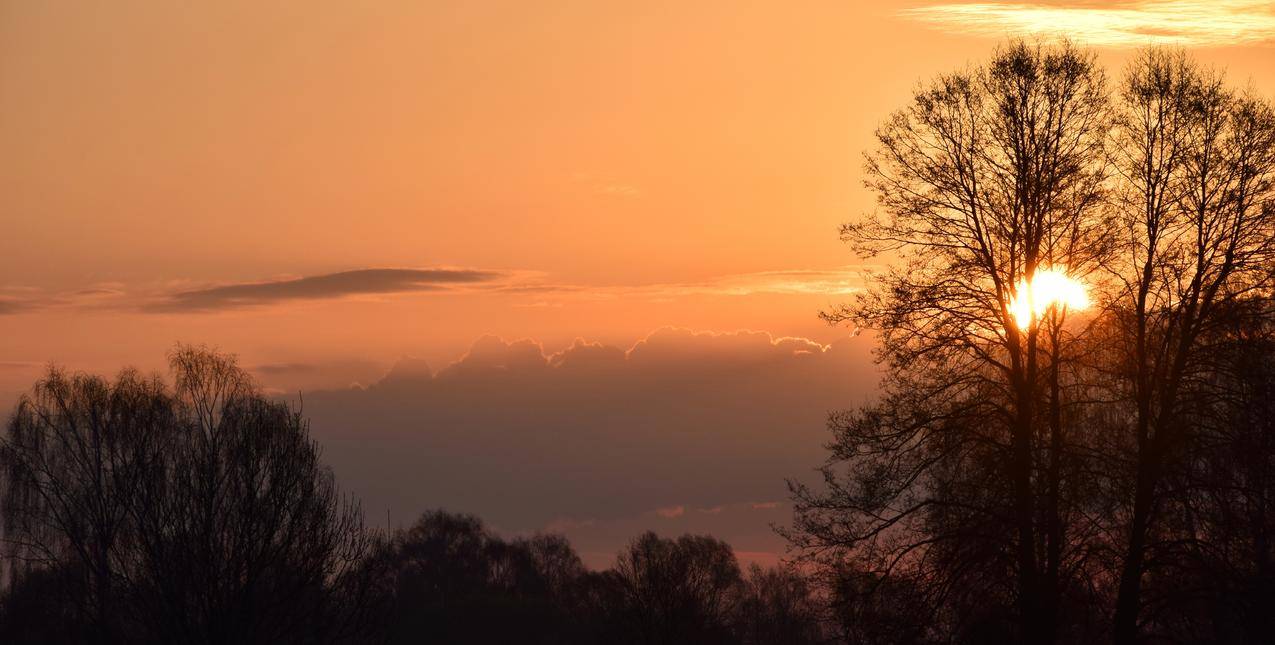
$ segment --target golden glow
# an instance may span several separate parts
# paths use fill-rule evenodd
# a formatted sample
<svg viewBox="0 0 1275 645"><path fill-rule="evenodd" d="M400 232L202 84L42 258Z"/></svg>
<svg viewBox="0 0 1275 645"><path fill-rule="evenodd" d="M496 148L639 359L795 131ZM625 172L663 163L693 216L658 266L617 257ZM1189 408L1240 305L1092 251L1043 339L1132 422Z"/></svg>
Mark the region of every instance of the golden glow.
<svg viewBox="0 0 1275 645"><path fill-rule="evenodd" d="M1261 0L1141 0L1127 3L1074 3L1070 6L1046 2L964 2L940 4L904 10L900 14L952 32L977 34L999 38L1007 34L1062 34L1089 44L1122 47L1138 47L1153 43L1189 46L1224 46L1242 43L1261 43L1275 35L1275 15L1269 11L1270 4Z"/></svg>
<svg viewBox="0 0 1275 645"><path fill-rule="evenodd" d="M1085 286L1079 281L1068 276L1061 270L1049 268L1041 268L1036 271L1030 283L1023 279L1016 285L1015 294L1008 302L1009 311L1020 329L1026 329L1051 307L1059 306L1073 310L1082 310L1088 307L1089 301Z"/></svg>

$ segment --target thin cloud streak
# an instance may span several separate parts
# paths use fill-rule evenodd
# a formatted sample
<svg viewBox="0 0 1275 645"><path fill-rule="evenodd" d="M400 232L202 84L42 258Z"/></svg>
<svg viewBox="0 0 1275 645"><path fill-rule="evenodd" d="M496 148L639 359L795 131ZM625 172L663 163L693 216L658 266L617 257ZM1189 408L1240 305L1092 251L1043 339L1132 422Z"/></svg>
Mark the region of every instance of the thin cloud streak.
<svg viewBox="0 0 1275 645"><path fill-rule="evenodd" d="M162 300L144 307L148 311L171 312L204 311L270 304L282 301L331 299L357 295L444 290L452 285L465 285L488 282L504 277L500 272L463 269L382 269L353 270L285 280L233 284L174 293Z"/></svg>
<svg viewBox="0 0 1275 645"><path fill-rule="evenodd" d="M953 3L932 5L901 11L900 15L948 32L963 33L999 38L1009 34L1064 35L1092 45L1118 47L1134 47L1152 44L1166 44L1188 46L1225 46L1262 43L1275 39L1275 15L1269 3L1250 0L1146 0L1105 7L1073 3L1069 5L1038 3Z"/></svg>
<svg viewBox="0 0 1275 645"><path fill-rule="evenodd" d="M30 313L55 308L161 314L197 314L265 307L302 301L329 301L361 296L383 296L448 293L508 295L514 307L557 307L574 302L623 299L637 299L655 302L697 297L734 297L758 295L814 295L843 296L860 291L867 266L848 266L829 269L790 269L726 275L695 282L624 285L588 285L547 281L544 271L464 268L366 268L315 275L248 282L225 283L199 287L131 288L116 282L52 294L42 294L38 288L7 288L14 296L0 295L0 315Z"/></svg>
<svg viewBox="0 0 1275 645"><path fill-rule="evenodd" d="M503 288L506 292L565 298L598 299L637 298L655 301L697 296L805 295L850 295L862 289L866 267L847 266L830 269L808 269L768 271L728 275L697 282L599 286L564 284L521 284ZM541 301L540 306L547 306L560 303Z"/></svg>

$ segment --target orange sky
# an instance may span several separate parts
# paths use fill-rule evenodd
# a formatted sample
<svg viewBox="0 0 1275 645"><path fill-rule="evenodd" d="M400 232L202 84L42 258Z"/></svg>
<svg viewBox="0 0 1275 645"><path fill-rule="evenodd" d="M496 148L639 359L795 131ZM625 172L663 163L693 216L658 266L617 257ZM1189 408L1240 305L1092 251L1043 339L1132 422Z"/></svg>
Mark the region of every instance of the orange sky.
<svg viewBox="0 0 1275 645"><path fill-rule="evenodd" d="M0 331L0 390L7 398L30 383L47 360L104 372L129 362L155 368L174 341L207 342L238 353L249 366L303 363L326 366L305 377L261 376L272 388L309 388L376 379L398 356L415 355L444 366L483 333L540 339L551 352L579 336L625 346L664 325L710 330L755 329L829 342L846 332L823 327L814 314L857 285L856 261L837 241L836 226L872 205L859 183L859 160L875 126L924 78L984 57L1004 34L1057 26L1101 49L1115 73L1131 45L1155 36L1197 47L1198 57L1275 92L1272 11L1261 3L1161 1L1015 4L803 2L254 2L0 2ZM315 277L368 268L482 271L479 280L430 282L411 274ZM233 291L233 284L284 281L284 286Z"/></svg>
<svg viewBox="0 0 1275 645"><path fill-rule="evenodd" d="M426 507L477 512L502 531L563 530L592 565L599 566L641 529L708 532L729 540L744 560L774 561L785 545L768 526L789 521L783 478L800 477L822 461L826 411L862 404L872 397L871 336L825 327L815 315L859 287L862 265L837 241L837 226L873 206L860 184L859 162L875 128L925 78L985 58L999 40L1013 33L1058 31L1095 46L1114 76L1133 47L1156 40L1180 44L1269 96L1275 91L1275 11L1251 0L1147 0L1128 2L818 2L414 1L0 2L0 410L31 384L48 361L107 374L126 364L158 369L175 341L204 342L232 352L272 391L307 392L305 412L343 486L363 500L372 522L405 523Z"/></svg>

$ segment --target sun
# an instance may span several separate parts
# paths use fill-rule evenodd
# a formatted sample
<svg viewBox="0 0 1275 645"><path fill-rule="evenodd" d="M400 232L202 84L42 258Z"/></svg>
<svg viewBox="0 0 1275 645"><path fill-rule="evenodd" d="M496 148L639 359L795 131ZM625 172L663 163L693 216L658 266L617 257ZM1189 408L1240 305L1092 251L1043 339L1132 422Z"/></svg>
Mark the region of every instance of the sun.
<svg viewBox="0 0 1275 645"><path fill-rule="evenodd" d="M1030 284L1024 278L1016 285L1016 293L1008 300L1008 308L1019 329L1026 329L1051 307L1060 306L1068 310L1083 310L1089 306L1089 299L1083 283L1067 275L1064 271L1051 268L1042 268L1036 270Z"/></svg>

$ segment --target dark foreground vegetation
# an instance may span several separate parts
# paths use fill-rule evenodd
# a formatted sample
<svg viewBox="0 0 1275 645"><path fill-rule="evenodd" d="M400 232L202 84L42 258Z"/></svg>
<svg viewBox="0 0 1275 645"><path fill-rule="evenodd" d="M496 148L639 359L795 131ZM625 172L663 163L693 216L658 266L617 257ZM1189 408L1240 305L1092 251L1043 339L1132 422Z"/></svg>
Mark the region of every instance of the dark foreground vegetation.
<svg viewBox="0 0 1275 645"><path fill-rule="evenodd" d="M365 529L358 506L338 493L299 412L262 396L229 357L183 347L172 355L173 384L127 371L113 381L53 371L18 404L0 450L5 558L0 633L3 642L196 643L1006 643L1258 643L1275 641L1275 111L1254 90L1240 91L1180 53L1152 49L1135 58L1118 82L1110 83L1092 55L1072 46L1016 42L999 49L986 64L937 78L881 126L865 172L883 213L844 228L844 236L863 257L886 252L899 261L854 302L824 315L877 330L886 376L878 403L832 416L829 458L818 486L793 482L794 524L781 529L794 546L795 567L743 572L728 545L710 537L638 536L607 571L587 571L561 536L499 539L473 517L430 512L411 528L388 536ZM1019 307L1037 276L1060 276L1088 287L1090 307Z"/></svg>
<svg viewBox="0 0 1275 645"><path fill-rule="evenodd" d="M3 476L4 579L0 589L0 642L9 643L811 643L822 642L821 605L809 580L786 568L742 570L728 544L704 535L665 539L650 533L637 537L606 572L589 571L563 536L543 535L505 540L490 533L476 517L439 512L427 513L412 527L389 536L365 527L358 506L338 493L300 414L262 395L230 357L195 348L179 348L171 357L174 385L127 370L113 380L52 370L17 406L0 453Z"/></svg>

